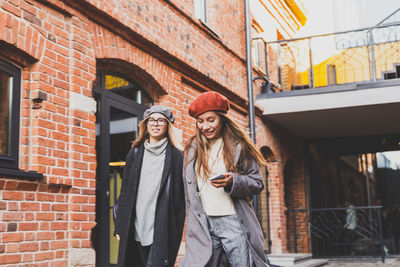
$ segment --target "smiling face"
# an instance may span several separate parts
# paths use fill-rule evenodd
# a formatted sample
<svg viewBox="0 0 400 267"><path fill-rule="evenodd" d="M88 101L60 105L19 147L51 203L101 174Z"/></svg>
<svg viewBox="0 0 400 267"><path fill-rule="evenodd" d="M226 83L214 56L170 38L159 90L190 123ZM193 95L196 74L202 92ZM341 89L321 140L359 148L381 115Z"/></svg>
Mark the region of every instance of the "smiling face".
<svg viewBox="0 0 400 267"><path fill-rule="evenodd" d="M221 119L219 115L216 112L212 111L208 111L198 116L196 120L197 126L198 128L204 135L207 139L212 139L219 138L221 135Z"/></svg>
<svg viewBox="0 0 400 267"><path fill-rule="evenodd" d="M151 141L153 140L158 141L166 137L168 125L167 119L162 114L158 113L152 113L147 121L147 130L149 134L150 140Z"/></svg>

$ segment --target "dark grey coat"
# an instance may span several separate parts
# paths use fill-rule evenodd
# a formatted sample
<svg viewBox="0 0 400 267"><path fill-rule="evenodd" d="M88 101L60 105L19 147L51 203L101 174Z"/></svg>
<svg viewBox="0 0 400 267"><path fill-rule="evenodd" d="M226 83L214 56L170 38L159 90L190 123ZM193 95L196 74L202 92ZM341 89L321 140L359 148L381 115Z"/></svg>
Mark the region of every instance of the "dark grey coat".
<svg viewBox="0 0 400 267"><path fill-rule="evenodd" d="M154 226L154 237L149 256L148 267L168 266L173 267L176 259L182 236L185 215L184 194L184 190L182 176L182 167L183 160L181 152L169 144L167 144L165 160L160 189L157 202ZM118 266L137 266L137 253L136 248L132 245L134 241L134 232L135 210L139 181L144 152L144 146L142 145L137 148L131 149L128 154L124 171L114 234L119 234L120 238L118 260Z"/></svg>
<svg viewBox="0 0 400 267"><path fill-rule="evenodd" d="M267 266L263 246L263 236L261 228L251 205L247 199L252 196L261 192L264 187L258 164L254 159L249 166L245 168L240 166L240 162L241 146L237 144L235 154L235 163L239 170L239 173L233 173L233 184L231 188L225 189L231 197L233 201L237 217L245 234L252 258L256 267ZM210 264L209 262L213 253L211 237L208 228L206 217L200 198L196 193L198 191L195 172L195 159L186 164L186 159L191 159L195 154L196 148L194 143L185 154L185 162L183 174L184 179L186 203L187 214L186 235L186 250L185 255L180 267L190 267L219 266L219 264ZM217 260L213 260L213 262L220 262Z"/></svg>

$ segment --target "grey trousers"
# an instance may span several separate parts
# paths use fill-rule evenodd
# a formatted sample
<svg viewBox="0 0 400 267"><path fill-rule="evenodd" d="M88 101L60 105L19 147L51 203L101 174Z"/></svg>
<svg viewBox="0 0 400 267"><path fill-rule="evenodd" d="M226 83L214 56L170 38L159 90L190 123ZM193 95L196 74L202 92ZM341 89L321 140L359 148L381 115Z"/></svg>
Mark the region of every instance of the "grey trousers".
<svg viewBox="0 0 400 267"><path fill-rule="evenodd" d="M227 216L207 216L208 225L213 245L213 250L222 246L231 267L245 267L249 266L249 251L245 236L237 219L236 215L231 215Z"/></svg>

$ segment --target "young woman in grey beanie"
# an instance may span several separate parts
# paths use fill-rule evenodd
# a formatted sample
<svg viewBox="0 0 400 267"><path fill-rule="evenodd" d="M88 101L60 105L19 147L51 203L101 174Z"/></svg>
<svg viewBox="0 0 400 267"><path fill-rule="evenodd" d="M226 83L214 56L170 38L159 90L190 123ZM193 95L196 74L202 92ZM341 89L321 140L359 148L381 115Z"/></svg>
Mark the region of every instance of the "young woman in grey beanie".
<svg viewBox="0 0 400 267"><path fill-rule="evenodd" d="M139 267L158 266L174 266L182 236L185 214L184 189L182 175L182 164L183 160L180 145L175 136L172 125L174 121L174 116L169 108L161 106L153 106L144 112L143 119L139 124L139 137L133 142L132 147L127 156L119 200L114 233L119 242L118 266L135 266Z"/></svg>

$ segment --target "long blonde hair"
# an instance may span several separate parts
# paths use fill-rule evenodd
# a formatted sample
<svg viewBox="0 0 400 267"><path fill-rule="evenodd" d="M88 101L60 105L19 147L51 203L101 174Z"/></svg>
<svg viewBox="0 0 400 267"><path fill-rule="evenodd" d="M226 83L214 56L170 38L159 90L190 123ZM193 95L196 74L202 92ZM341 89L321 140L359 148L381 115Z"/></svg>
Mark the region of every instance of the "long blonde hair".
<svg viewBox="0 0 400 267"><path fill-rule="evenodd" d="M234 120L224 113L215 111L216 114L220 117L221 123L221 129L220 129L223 141L223 159L228 172L237 172L239 166L235 166L234 155L237 144L241 144L241 159L238 163L247 166L251 159L255 159L259 165L266 165L266 161L260 151L257 149L248 136L239 126ZM197 145L196 151L192 158L187 160L186 164L196 158L196 173L200 174L200 171L207 178L210 174L210 169L208 165L208 160L210 145L210 141L203 135L198 127L196 127L196 135L192 136L187 142L185 146L185 153L195 141Z"/></svg>
<svg viewBox="0 0 400 267"><path fill-rule="evenodd" d="M132 143L132 147L136 147L142 145L145 141L145 140L149 139L149 134L147 128L147 123L149 118L148 118L144 120L142 120L139 124L139 135ZM176 136L175 131L171 122L167 119L165 119L167 123L167 134L166 134L169 141L172 146L179 150L182 150L182 146L180 142Z"/></svg>

